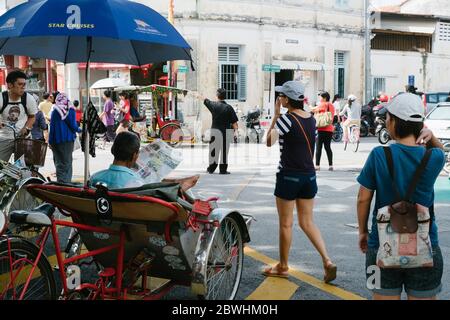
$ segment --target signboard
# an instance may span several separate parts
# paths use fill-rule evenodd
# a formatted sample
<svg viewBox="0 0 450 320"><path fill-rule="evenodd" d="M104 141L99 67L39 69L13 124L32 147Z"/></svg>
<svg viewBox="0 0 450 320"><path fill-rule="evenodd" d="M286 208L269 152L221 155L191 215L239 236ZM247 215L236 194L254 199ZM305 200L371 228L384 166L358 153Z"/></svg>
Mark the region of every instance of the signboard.
<svg viewBox="0 0 450 320"><path fill-rule="evenodd" d="M2 55L0 55L0 68L6 68L5 62L4 60L4 56Z"/></svg>
<svg viewBox="0 0 450 320"><path fill-rule="evenodd" d="M278 65L264 64L262 68L263 71L266 72L275 72L277 73L281 71L281 66Z"/></svg>
<svg viewBox="0 0 450 320"><path fill-rule="evenodd" d="M179 66L178 68L178 72L181 73L187 73L188 71L188 67L186 66Z"/></svg>
<svg viewBox="0 0 450 320"><path fill-rule="evenodd" d="M163 65L163 73L168 73L168 65Z"/></svg>
<svg viewBox="0 0 450 320"><path fill-rule="evenodd" d="M408 78L408 85L411 86L415 86L415 76L413 75L409 75Z"/></svg>

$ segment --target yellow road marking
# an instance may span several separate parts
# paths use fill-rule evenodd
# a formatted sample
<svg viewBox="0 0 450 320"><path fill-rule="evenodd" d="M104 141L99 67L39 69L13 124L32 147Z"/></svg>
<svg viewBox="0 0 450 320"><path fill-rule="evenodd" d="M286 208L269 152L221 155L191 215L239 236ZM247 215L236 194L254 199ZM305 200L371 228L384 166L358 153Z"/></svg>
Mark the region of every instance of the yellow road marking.
<svg viewBox="0 0 450 320"><path fill-rule="evenodd" d="M295 293L299 286L289 280L280 278L268 277L263 282L259 287L246 298L246 300L289 300Z"/></svg>
<svg viewBox="0 0 450 320"><path fill-rule="evenodd" d="M317 288L323 291L338 297L345 300L366 300L366 299L356 294L337 287L332 285L326 284L322 281L304 273L295 269L290 268L289 272L290 276ZM276 265L277 261L260 253L249 247L245 247L245 254L250 257L265 264L270 265Z"/></svg>
<svg viewBox="0 0 450 320"><path fill-rule="evenodd" d="M253 175L247 178L242 182L235 188L234 189L232 194L230 195L229 200L232 201L237 201L240 195L243 191L250 183L250 182L255 178L256 174L255 172Z"/></svg>

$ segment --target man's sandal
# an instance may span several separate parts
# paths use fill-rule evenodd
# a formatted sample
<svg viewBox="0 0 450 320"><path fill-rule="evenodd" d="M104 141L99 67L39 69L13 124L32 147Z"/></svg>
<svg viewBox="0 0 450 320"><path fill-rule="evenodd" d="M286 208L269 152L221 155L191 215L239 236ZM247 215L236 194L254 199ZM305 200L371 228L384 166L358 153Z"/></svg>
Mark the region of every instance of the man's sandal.
<svg viewBox="0 0 450 320"><path fill-rule="evenodd" d="M288 272L289 268L284 269L286 270L281 270L281 269L278 263L276 266L272 267L268 267L264 269L262 273L266 276L269 277L289 278L289 274Z"/></svg>

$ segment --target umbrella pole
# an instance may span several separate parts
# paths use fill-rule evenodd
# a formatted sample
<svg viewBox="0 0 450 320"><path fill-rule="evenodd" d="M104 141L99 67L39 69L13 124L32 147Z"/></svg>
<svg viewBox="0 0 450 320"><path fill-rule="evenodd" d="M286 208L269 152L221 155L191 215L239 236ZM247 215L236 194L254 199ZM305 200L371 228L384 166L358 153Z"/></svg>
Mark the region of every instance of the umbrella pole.
<svg viewBox="0 0 450 320"><path fill-rule="evenodd" d="M84 167L84 186L86 186L90 176L89 169L89 130L88 125L89 127L88 116L88 108L85 108L84 113L84 127L83 129L85 134L84 145L85 166ZM86 69L86 79L87 101L87 107L90 103L90 62L92 50L92 37L87 37L87 49L88 51Z"/></svg>

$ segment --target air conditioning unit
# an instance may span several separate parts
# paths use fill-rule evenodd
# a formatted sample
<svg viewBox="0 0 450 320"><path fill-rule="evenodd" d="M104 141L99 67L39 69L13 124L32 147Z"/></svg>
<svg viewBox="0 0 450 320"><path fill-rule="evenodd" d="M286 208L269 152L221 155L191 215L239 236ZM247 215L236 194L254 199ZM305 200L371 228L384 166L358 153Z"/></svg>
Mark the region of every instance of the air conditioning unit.
<svg viewBox="0 0 450 320"><path fill-rule="evenodd" d="M370 20L370 25L371 29L381 29L381 12L372 12Z"/></svg>

